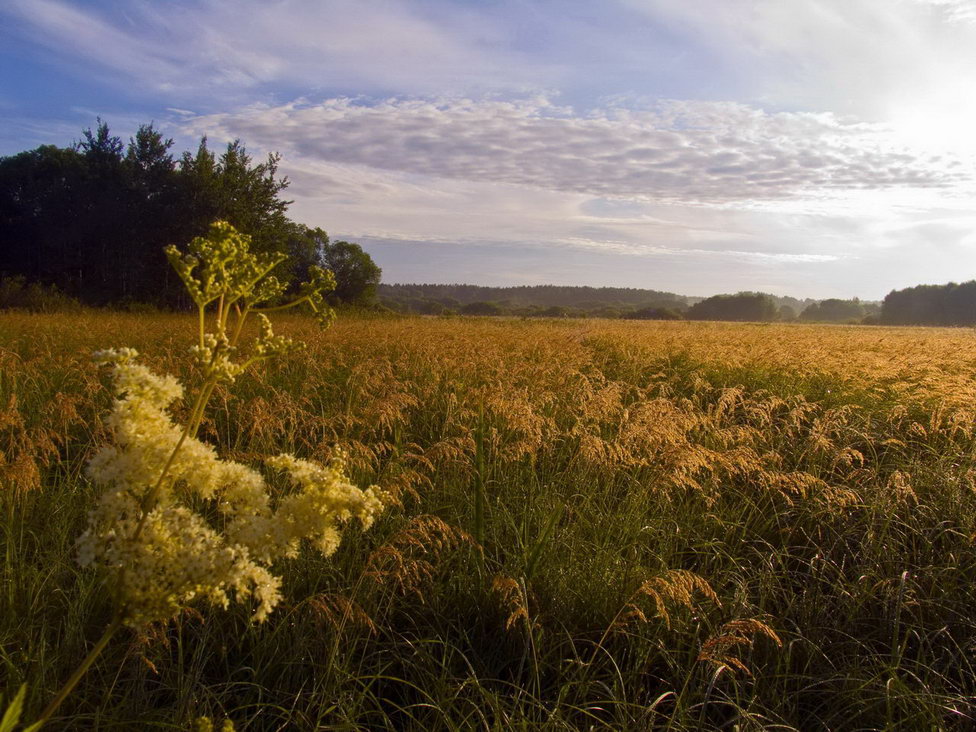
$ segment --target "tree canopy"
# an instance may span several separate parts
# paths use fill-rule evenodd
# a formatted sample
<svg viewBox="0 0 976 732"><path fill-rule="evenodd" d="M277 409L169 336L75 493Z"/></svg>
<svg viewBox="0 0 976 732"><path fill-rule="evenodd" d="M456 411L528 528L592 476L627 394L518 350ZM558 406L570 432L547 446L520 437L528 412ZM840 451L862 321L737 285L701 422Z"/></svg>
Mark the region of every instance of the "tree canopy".
<svg viewBox="0 0 976 732"><path fill-rule="evenodd" d="M877 306L867 306L856 298L848 300L830 298L808 306L800 315L800 319L806 321L829 322L856 322L862 320L865 316L877 311Z"/></svg>
<svg viewBox="0 0 976 732"><path fill-rule="evenodd" d="M83 139L67 149L49 145L0 159L0 275L25 277L28 281L57 286L62 292L93 305L130 302L176 305L182 303L182 289L162 254L164 245L181 244L205 233L210 223L221 218L252 237L252 248L258 252L280 251L289 257L274 274L285 281L299 281L310 264L323 264L329 239L322 229L310 229L287 218L288 201L281 198L289 180L278 175L279 155L273 154L256 163L240 140L230 142L220 154L211 151L204 136L196 150L174 157L172 140L164 137L152 124L142 125L126 145L101 119L94 130L84 130ZM345 242L354 275L338 298L343 301L367 302L374 296L380 270L359 246Z"/></svg>
<svg viewBox="0 0 976 732"><path fill-rule="evenodd" d="M359 304L374 301L381 277L381 270L359 245L346 241L329 242L325 237L321 250L321 259L324 266L332 271L336 280L336 288L333 294L340 302Z"/></svg>
<svg viewBox="0 0 976 732"><path fill-rule="evenodd" d="M769 294L742 292L735 294L724 294L712 296L694 304L687 311L686 315L687 319L702 320L755 321L771 321L776 319L778 312L777 304Z"/></svg>
<svg viewBox="0 0 976 732"><path fill-rule="evenodd" d="M881 322L888 324L927 325L976 325L976 281L957 283L952 282L944 285L920 285L890 292L883 301L880 318Z"/></svg>

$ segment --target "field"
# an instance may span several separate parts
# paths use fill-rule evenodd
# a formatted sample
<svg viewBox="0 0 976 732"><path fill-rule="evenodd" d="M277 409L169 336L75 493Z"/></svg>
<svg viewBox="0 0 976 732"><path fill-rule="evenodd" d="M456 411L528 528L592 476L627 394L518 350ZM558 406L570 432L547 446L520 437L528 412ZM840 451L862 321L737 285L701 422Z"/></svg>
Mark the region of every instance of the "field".
<svg viewBox="0 0 976 732"><path fill-rule="evenodd" d="M340 550L328 560L310 553L280 563L285 601L264 624L249 624L247 607L194 606L171 623L118 634L57 714L56 729L186 729L202 714L246 730L323 729L972 729L976 724L976 411L976 337L971 330L660 322L342 317L328 332L297 316L278 320L278 330L309 343L308 349L250 372L216 394L200 435L229 457L251 464L283 450L321 460L344 447L358 485L377 484L399 498L370 531L346 530ZM82 312L66 316L0 314L0 467L3 573L0 595L0 688L5 700L26 681L28 721L46 704L100 635L111 614L107 594L93 572L77 567L74 546L97 493L82 471L107 436L108 380L90 360L93 349L135 346L151 368L193 382L186 353L195 323L181 316Z"/></svg>

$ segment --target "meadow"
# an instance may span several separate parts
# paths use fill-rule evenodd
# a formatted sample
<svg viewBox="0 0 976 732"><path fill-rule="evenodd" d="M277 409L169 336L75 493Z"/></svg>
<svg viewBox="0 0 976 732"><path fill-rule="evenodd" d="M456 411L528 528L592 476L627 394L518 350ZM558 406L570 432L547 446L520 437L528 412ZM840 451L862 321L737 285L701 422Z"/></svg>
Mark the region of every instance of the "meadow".
<svg viewBox="0 0 976 732"><path fill-rule="evenodd" d="M329 331L298 315L278 318L276 329L308 343L308 348L248 372L215 393L199 435L226 456L248 464L283 450L320 461L344 448L357 485L377 484L397 499L370 531L347 528L338 552L328 559L310 552L278 563L285 599L264 624L250 624L248 607L191 607L173 621L118 634L50 724L55 729L188 729L203 715L243 730L330 729L800 729L972 729L976 724L976 335L969 329L460 318L390 318L343 314ZM39 712L99 636L112 613L107 592L95 574L77 566L75 544L97 495L83 468L106 438L111 392L90 354L110 346L134 346L153 370L193 381L186 353L197 327L189 316L84 312L58 315L0 314L0 553L0 689L5 701L26 682L28 711Z"/></svg>

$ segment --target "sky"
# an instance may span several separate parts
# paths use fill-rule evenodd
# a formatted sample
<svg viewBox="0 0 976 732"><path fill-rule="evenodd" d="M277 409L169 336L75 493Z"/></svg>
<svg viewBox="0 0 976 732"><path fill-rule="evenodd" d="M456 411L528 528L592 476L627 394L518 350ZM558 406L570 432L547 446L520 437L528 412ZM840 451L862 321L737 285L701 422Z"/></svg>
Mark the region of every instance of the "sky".
<svg viewBox="0 0 976 732"><path fill-rule="evenodd" d="M256 158L279 151L293 219L361 244L383 269L383 281L503 285L548 284L640 287L700 296L748 290L800 297L880 299L893 288L976 278L976 0L260 0L0 0L0 156L47 144L70 145L100 117L124 140L150 120L183 151L207 136L213 148L239 137Z"/></svg>

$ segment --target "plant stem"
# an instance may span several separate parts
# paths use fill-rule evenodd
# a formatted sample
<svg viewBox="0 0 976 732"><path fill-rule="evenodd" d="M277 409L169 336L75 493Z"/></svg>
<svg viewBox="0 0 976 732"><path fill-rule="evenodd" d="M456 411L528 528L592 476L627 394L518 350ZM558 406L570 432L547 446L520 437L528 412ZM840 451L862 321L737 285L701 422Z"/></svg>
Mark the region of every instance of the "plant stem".
<svg viewBox="0 0 976 732"><path fill-rule="evenodd" d="M31 730L37 730L48 721L64 700L73 690L77 684L104 649L114 634L118 631L122 624L122 618L117 615L106 629L101 637L65 684L61 688L55 697L44 710L36 722L31 726Z"/></svg>

